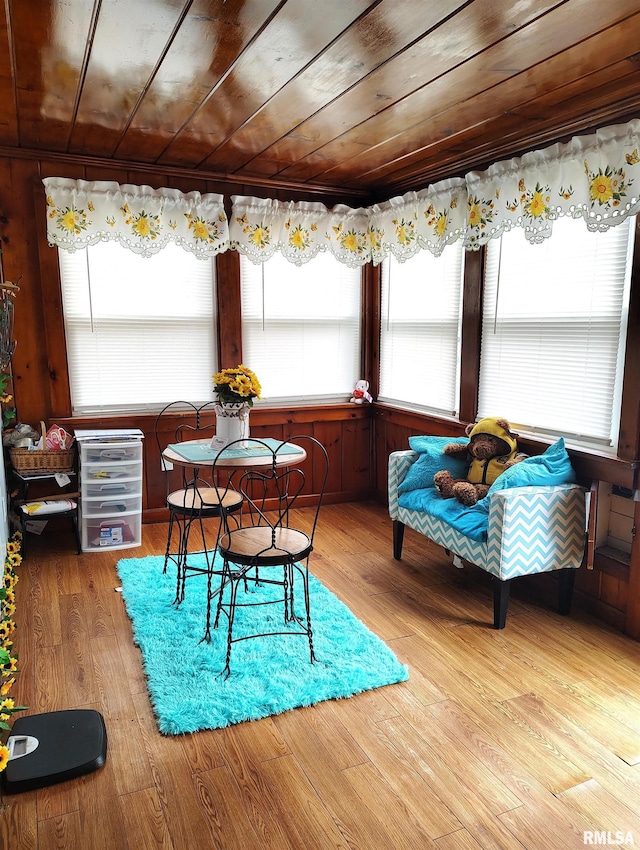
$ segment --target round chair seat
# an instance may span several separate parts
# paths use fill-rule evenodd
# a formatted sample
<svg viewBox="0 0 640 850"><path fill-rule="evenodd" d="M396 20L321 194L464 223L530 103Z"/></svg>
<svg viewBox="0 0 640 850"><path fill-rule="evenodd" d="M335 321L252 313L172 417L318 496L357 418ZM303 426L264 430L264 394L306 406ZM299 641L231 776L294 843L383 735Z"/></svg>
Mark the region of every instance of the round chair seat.
<svg viewBox="0 0 640 850"><path fill-rule="evenodd" d="M227 490L211 487L209 488L188 488L170 493L167 499L167 505L172 509L187 513L194 512L210 512L217 514L223 509L227 511L239 506L242 502L242 495L233 490Z"/></svg>
<svg viewBox="0 0 640 850"><path fill-rule="evenodd" d="M222 556L235 563L248 565L256 563L260 565L277 565L299 560L306 558L312 550L312 545L309 537L299 530L286 528L276 528L275 533L275 540L272 539L272 528L264 526L239 528L224 534L219 540L219 550Z"/></svg>

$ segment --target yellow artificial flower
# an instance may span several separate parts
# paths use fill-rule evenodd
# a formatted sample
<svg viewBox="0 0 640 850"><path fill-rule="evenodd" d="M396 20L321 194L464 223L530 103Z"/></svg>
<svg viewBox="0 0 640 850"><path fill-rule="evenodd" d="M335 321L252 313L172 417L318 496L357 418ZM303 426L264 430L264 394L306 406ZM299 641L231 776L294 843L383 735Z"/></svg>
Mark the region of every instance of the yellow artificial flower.
<svg viewBox="0 0 640 850"><path fill-rule="evenodd" d="M6 768L9 758L9 752L8 748L4 745L0 744L0 773Z"/></svg>
<svg viewBox="0 0 640 850"><path fill-rule="evenodd" d="M12 677L9 679L0 686L0 696L6 696L10 691L16 680L15 677Z"/></svg>

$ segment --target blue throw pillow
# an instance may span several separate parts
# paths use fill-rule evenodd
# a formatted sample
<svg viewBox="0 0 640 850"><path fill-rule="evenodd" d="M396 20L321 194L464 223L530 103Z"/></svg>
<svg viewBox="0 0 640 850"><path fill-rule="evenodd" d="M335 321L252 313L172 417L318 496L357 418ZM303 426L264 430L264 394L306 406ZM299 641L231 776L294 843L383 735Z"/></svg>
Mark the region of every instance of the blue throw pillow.
<svg viewBox="0 0 640 850"><path fill-rule="evenodd" d="M430 436L414 436L409 438L409 447L420 455L410 467L405 478L398 487L399 494L415 490L434 487L433 477L436 472L444 469L449 471L456 478L466 478L468 462L442 453L444 448L448 443L458 443L462 445L467 445L469 441L467 437L461 438Z"/></svg>
<svg viewBox="0 0 640 850"><path fill-rule="evenodd" d="M562 437L541 455L529 457L500 474L496 480L491 486L486 497L478 502L488 513L489 507L489 499L494 492L508 488L527 486L551 486L575 482L576 477Z"/></svg>

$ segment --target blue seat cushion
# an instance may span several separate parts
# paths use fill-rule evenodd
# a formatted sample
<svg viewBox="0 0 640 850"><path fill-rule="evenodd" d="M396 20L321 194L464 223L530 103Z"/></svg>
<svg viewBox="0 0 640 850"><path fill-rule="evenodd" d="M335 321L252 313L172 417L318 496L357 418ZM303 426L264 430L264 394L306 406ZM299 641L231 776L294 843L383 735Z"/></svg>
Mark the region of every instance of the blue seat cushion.
<svg viewBox="0 0 640 850"><path fill-rule="evenodd" d="M463 505L454 498L444 499L434 487L430 487L407 492L399 496L398 504L403 508L429 514L445 522L454 529L476 541L483 542L487 540L488 518L488 513L478 509L479 503L472 507L467 507Z"/></svg>
<svg viewBox="0 0 640 850"><path fill-rule="evenodd" d="M476 541L483 542L487 541L488 519L491 494L501 490L514 487L533 486L552 486L575 482L575 474L563 440L565 439L561 438L540 455L529 457L502 473L492 485L486 497L471 507L465 507L454 499L443 499L433 486L402 493L398 500L399 505L406 509L425 512L446 522L454 529Z"/></svg>

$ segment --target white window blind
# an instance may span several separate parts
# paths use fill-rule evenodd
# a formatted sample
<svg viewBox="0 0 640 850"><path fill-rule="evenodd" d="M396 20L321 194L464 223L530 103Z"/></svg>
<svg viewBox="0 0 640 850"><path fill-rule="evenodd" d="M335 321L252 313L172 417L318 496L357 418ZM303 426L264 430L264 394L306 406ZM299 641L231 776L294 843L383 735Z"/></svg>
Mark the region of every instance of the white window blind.
<svg viewBox="0 0 640 850"><path fill-rule="evenodd" d="M586 231L582 222L563 217L554 223L553 237L538 245L527 244L520 231L510 231L487 245L479 399L479 417L501 415L521 429L565 436L577 443L616 447L635 218L600 234Z"/></svg>
<svg viewBox="0 0 640 850"><path fill-rule="evenodd" d="M143 258L112 242L94 245L74 253L59 251L67 350L73 414L159 408L172 400L207 401L213 398L212 375L217 371L214 338L214 261L199 259L172 244L153 257Z"/></svg>
<svg viewBox="0 0 640 850"><path fill-rule="evenodd" d="M439 258L428 251L423 251L401 264L391 257L382 263L382 273L380 357L380 399L389 402L428 410L435 413L451 416L457 414L459 399L460 338L464 253L463 244L459 242L446 247Z"/></svg>
<svg viewBox="0 0 640 850"><path fill-rule="evenodd" d="M240 257L243 362L257 374L262 386L262 398L271 402L299 400L344 400L349 397L360 374L361 270L350 268L339 262L329 253L322 253L301 267L295 266L278 254L256 266L244 256Z"/></svg>

